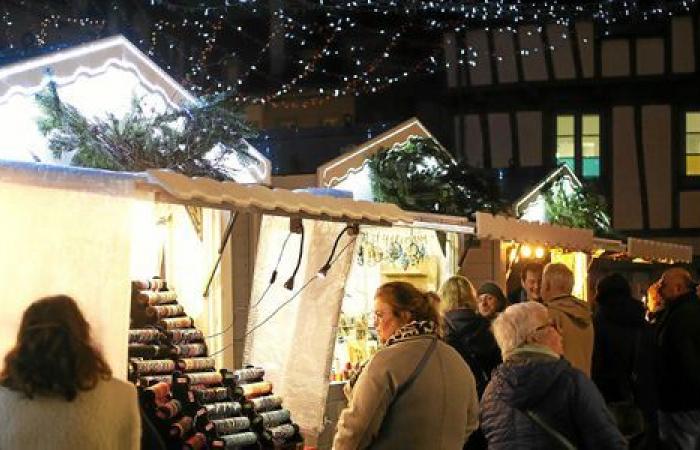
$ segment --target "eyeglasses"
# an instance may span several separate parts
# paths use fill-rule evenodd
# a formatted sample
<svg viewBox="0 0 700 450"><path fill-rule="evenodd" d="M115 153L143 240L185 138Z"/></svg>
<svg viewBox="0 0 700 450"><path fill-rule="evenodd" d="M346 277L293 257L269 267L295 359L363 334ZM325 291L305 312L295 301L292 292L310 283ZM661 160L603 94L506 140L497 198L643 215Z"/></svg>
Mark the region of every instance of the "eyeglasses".
<svg viewBox="0 0 700 450"><path fill-rule="evenodd" d="M533 330L533 334L546 329L546 328L551 327L556 331L558 332L560 331L558 326L554 320L555 319L549 319L546 323L537 327Z"/></svg>

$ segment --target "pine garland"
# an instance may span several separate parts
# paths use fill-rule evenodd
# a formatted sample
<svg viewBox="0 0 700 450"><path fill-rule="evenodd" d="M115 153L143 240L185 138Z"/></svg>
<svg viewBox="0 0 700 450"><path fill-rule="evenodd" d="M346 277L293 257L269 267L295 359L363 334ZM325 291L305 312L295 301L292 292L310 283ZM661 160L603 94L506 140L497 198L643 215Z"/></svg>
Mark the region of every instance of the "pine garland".
<svg viewBox="0 0 700 450"><path fill-rule="evenodd" d="M223 97L177 110L172 109L160 114L147 114L138 99L133 100L131 109L121 119L110 113L104 118L86 118L73 106L62 102L58 95L55 83L51 82L46 89L35 96L43 115L36 121L40 131L48 138L50 150L56 158L71 156L71 165L122 171L141 171L157 168L166 168L191 176L205 176L221 180L233 178L234 174L225 164L226 157L236 152L243 164L258 164L249 152L243 138L254 137L256 133L244 120L241 112L225 108Z"/></svg>
<svg viewBox="0 0 700 450"><path fill-rule="evenodd" d="M471 167L465 163L455 163L451 156L431 138L413 136L406 141L387 150L381 150L371 157L368 163L372 174L372 191L376 201L392 203L409 210L471 217L477 211L504 212L506 208L494 179L483 170Z"/></svg>

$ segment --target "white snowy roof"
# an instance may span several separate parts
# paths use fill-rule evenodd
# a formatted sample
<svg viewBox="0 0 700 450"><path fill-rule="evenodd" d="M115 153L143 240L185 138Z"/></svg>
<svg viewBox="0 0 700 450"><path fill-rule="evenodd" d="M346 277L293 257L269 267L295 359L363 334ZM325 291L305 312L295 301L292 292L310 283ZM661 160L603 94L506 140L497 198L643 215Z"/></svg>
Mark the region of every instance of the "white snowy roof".
<svg viewBox="0 0 700 450"><path fill-rule="evenodd" d="M267 214L304 217L323 220L381 224L388 225L396 223L412 224L413 216L393 204L358 201L346 198L325 197L301 192L295 192L283 189L272 189L258 185L248 185L232 182L221 182L206 178L190 177L166 170L151 170L146 173L150 183L168 194L160 200L195 204L212 208L245 210Z"/></svg>
<svg viewBox="0 0 700 450"><path fill-rule="evenodd" d="M74 106L83 114L89 117L104 116L109 113L119 117L130 109L134 98L141 99L141 105L156 112L194 103L198 100L124 37L119 35L94 41L89 43L8 65L0 68L0 135L4 136L0 144L0 159L57 163L48 147L46 138L40 133L36 125L40 112L34 98L35 94L45 88L50 80L56 83L59 96L65 102ZM249 145L249 152L260 162L260 170L249 170L238 161L231 161L232 166L240 170L240 181L270 183L271 163L260 153Z"/></svg>
<svg viewBox="0 0 700 450"><path fill-rule="evenodd" d="M479 238L499 240L504 240L545 245L580 251L590 251L593 247L593 231L588 229L574 228L535 222L530 222L504 216L494 215L488 213L476 212L476 231Z"/></svg>

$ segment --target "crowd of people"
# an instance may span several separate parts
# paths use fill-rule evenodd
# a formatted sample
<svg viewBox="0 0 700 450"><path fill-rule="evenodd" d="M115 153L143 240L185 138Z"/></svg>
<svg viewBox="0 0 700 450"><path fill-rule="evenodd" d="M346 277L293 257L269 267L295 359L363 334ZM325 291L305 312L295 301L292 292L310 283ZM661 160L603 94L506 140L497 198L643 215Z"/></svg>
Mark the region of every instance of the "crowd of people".
<svg viewBox="0 0 700 450"><path fill-rule="evenodd" d="M440 288L439 294L425 293L406 282L389 282L378 289L375 299L376 327L382 348L346 389L349 405L341 414L334 442L334 450L365 449L665 449L700 450L700 289L686 269L670 268L648 290L652 311L632 295L629 283L619 273L606 276L598 282L595 298L589 303L573 296L574 274L563 264L551 263L545 266L526 265L521 272L521 289L506 297L497 284L488 281L476 289L466 277L453 276Z"/></svg>
<svg viewBox="0 0 700 450"><path fill-rule="evenodd" d="M387 282L375 292L375 326L382 348L346 387L349 403L340 418L334 441L334 450L377 449L453 450L464 449L700 449L700 289L686 269L670 268L648 289L653 311L633 297L627 279L615 273L598 281L595 298L590 304L571 295L575 277L564 264L549 264L543 268L527 265L521 273L521 290L508 299L496 283L488 282L476 289L466 277L453 276L436 293L426 293L405 282ZM145 439L134 386L113 378L110 368L90 337L90 328L73 298L55 295L35 301L24 313L14 347L6 356L0 378L0 448L74 449L78 448L128 450L151 448Z"/></svg>

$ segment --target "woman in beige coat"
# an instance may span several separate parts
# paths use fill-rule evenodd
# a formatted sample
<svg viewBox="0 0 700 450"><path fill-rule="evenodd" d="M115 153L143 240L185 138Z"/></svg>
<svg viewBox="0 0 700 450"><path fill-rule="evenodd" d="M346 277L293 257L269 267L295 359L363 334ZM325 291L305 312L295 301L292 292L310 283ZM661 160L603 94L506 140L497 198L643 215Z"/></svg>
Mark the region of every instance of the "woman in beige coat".
<svg viewBox="0 0 700 450"><path fill-rule="evenodd" d="M478 403L474 378L469 368L457 352L439 339L439 316L437 310L438 297L433 293L424 294L407 282L391 282L380 287L375 296L375 322L378 335L383 347L363 370L351 390L348 407L342 412L334 442L334 450L353 450L357 449L390 450L404 449L421 450L460 450L469 436L478 427Z"/></svg>

